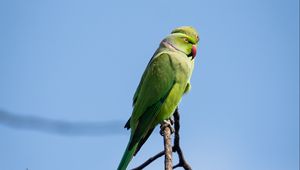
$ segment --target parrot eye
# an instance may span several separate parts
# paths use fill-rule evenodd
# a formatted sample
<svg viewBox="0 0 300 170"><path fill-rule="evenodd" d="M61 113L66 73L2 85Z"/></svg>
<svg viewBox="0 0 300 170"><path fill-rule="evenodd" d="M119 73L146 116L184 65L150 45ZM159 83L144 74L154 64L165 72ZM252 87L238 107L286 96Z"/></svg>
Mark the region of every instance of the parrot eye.
<svg viewBox="0 0 300 170"><path fill-rule="evenodd" d="M189 43L188 39L184 37L183 40L187 43Z"/></svg>

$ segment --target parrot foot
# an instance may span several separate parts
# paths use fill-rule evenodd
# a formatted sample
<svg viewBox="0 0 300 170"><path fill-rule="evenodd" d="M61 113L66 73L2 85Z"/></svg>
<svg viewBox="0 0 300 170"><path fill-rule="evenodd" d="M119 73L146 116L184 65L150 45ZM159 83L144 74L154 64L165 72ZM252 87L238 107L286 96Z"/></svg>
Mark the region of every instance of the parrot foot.
<svg viewBox="0 0 300 170"><path fill-rule="evenodd" d="M170 121L171 125L174 125L174 118L172 117L171 116L168 120Z"/></svg>
<svg viewBox="0 0 300 170"><path fill-rule="evenodd" d="M173 121L170 117L170 119L164 120L162 124L161 122L160 130L161 128L160 133L163 137L164 135L164 129L167 127L169 127L172 135L175 131L175 130L172 126L174 122Z"/></svg>

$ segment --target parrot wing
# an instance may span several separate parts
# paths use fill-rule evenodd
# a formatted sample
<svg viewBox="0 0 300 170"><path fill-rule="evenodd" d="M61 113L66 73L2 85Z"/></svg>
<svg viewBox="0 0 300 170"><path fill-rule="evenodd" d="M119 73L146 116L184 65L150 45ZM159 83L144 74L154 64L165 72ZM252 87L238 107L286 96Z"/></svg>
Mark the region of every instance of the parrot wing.
<svg viewBox="0 0 300 170"><path fill-rule="evenodd" d="M122 159L119 165L118 170L122 170L126 168L132 158L142 146L148 138L152 132L156 125L154 120L156 119L161 107L167 98L175 83L175 74L174 69L172 63L170 54L164 53L159 53L151 59L145 71L134 98L134 107L133 112L131 117L128 121L125 126L127 128L131 128L131 135L130 140L123 155Z"/></svg>
<svg viewBox="0 0 300 170"><path fill-rule="evenodd" d="M144 78L140 84L139 91L136 96L136 101L133 112L131 118L131 125L134 124L132 138L131 137L129 148L142 140L146 140L145 137L151 135L149 134L147 135L156 124L154 124L156 117L159 112L161 107L168 96L173 87L175 83L175 74L174 69L172 63L170 54L164 53L160 53L152 59L145 72ZM141 142L144 143L145 141Z"/></svg>
<svg viewBox="0 0 300 170"><path fill-rule="evenodd" d="M152 61L152 59L156 56L153 56L148 63L147 67L146 67L145 71L144 71L138 86L135 92L133 97L133 101L132 105L134 106L137 100L138 95L141 87L144 81L144 77L145 77L149 66ZM131 118L129 118L129 119L126 123L124 127L124 128L129 129L130 129L130 122Z"/></svg>
<svg viewBox="0 0 300 170"><path fill-rule="evenodd" d="M134 106L138 96L142 83L143 85L144 77L146 77L146 75L148 68L151 63L153 59L154 57L155 59L155 55L151 57L150 61L149 61L145 70L143 73L142 77L138 86L134 94L133 101L133 106Z"/></svg>

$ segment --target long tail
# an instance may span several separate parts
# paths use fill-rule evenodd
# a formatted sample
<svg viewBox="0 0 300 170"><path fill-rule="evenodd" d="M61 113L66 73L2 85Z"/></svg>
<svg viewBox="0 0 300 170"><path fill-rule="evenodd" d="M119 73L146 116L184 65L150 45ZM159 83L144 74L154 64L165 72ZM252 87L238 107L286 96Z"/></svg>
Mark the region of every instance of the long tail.
<svg viewBox="0 0 300 170"><path fill-rule="evenodd" d="M138 142L136 145L135 144L131 150L128 150L129 146L129 143L131 142L129 142L124 153L120 163L117 170L126 170L127 167L129 163L133 157L138 145Z"/></svg>

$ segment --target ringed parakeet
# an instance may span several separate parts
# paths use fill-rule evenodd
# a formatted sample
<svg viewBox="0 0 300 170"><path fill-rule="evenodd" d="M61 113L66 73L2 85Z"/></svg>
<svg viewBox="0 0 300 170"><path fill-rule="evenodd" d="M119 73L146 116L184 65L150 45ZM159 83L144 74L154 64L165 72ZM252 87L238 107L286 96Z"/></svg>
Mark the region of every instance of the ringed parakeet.
<svg viewBox="0 0 300 170"><path fill-rule="evenodd" d="M118 167L118 170L125 170L133 157L139 150L151 134L154 129L158 124L171 117L182 98L183 94L187 92L191 89L190 80L194 65L194 59L196 55L198 41L200 40L197 32L193 27L187 26L183 26L175 29L171 32L171 34L164 38L148 64L142 76L133 98L133 109L132 114L124 127L131 130L131 135L124 154Z"/></svg>

